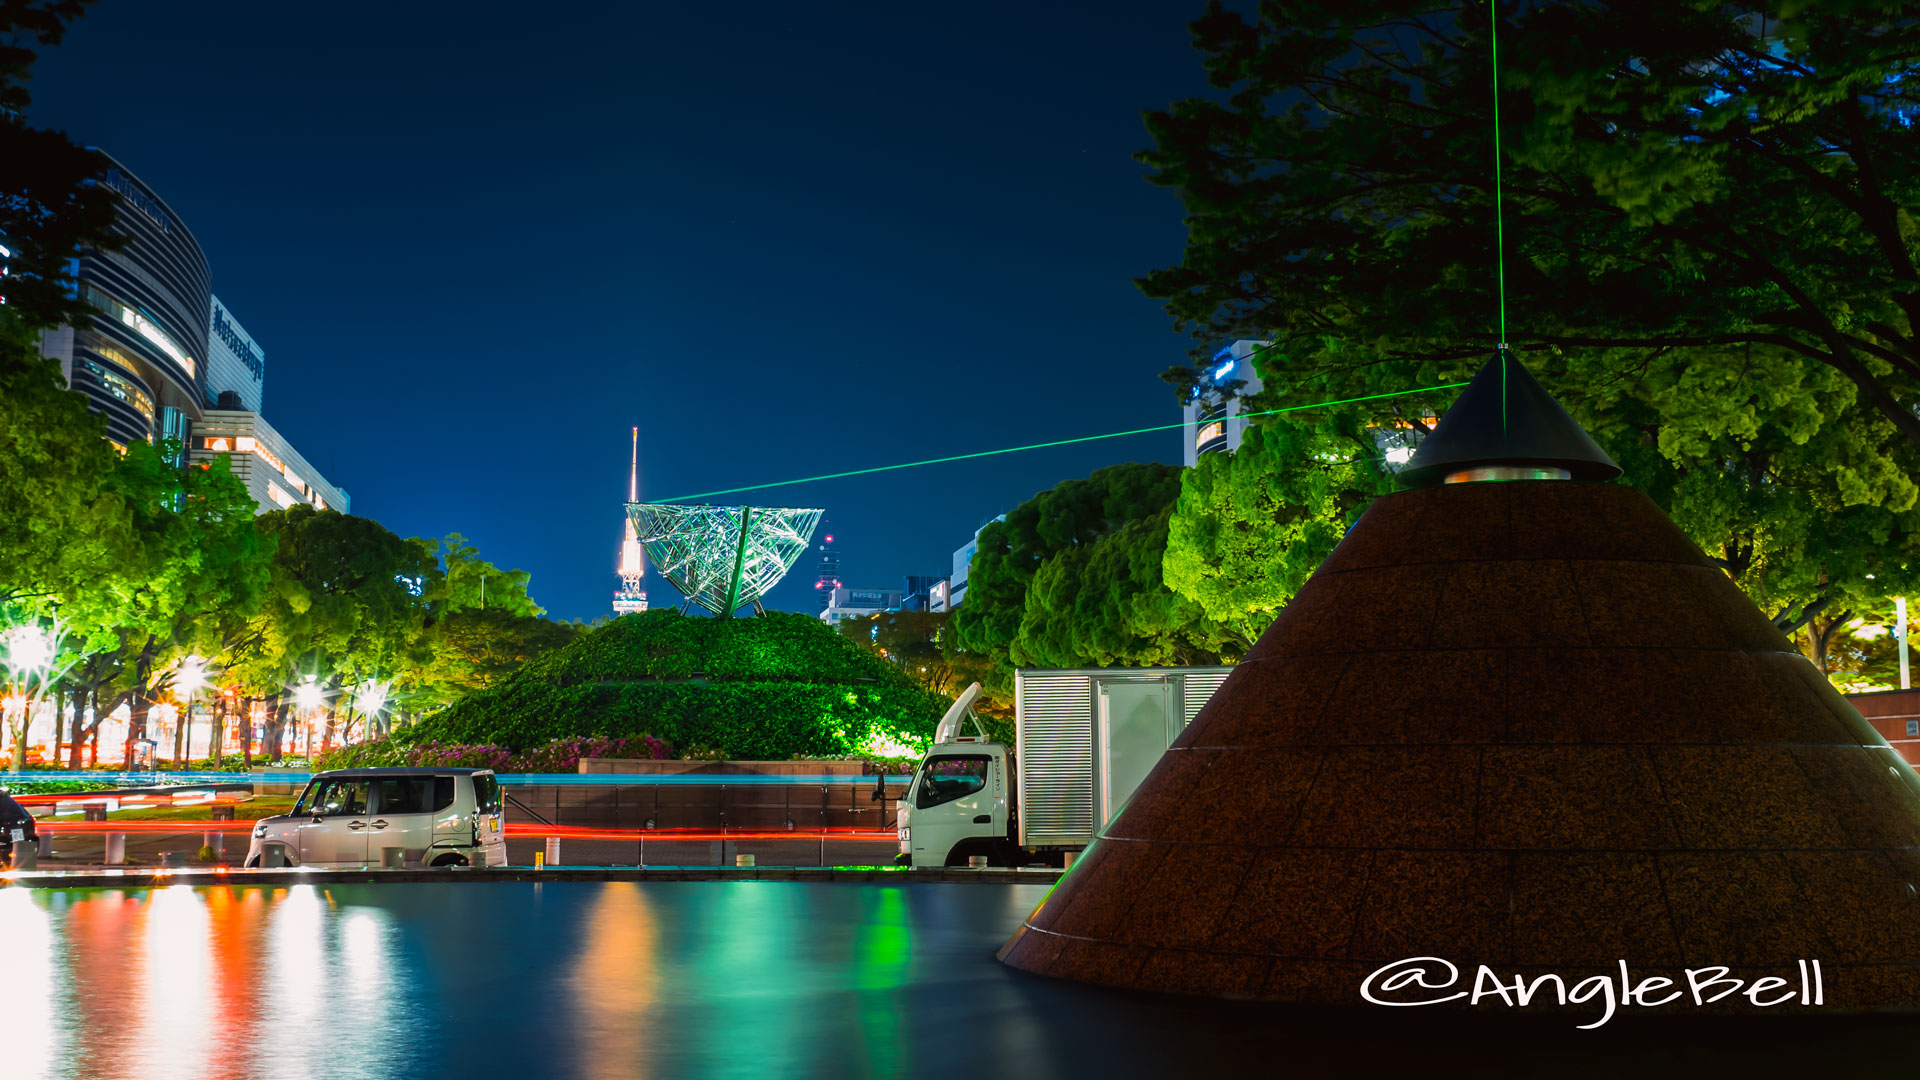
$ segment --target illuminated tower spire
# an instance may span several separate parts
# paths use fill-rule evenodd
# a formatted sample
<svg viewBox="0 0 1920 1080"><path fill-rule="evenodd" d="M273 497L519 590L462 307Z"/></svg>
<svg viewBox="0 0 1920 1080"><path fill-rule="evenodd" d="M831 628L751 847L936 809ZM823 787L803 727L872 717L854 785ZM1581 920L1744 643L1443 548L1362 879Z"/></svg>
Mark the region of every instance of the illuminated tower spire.
<svg viewBox="0 0 1920 1080"><path fill-rule="evenodd" d="M623 587L615 594L613 609L616 616L647 610L647 596L641 585L644 575L644 555L631 514L625 514L626 523L617 571ZM637 502L637 426L632 429L632 455L630 461L629 504Z"/></svg>

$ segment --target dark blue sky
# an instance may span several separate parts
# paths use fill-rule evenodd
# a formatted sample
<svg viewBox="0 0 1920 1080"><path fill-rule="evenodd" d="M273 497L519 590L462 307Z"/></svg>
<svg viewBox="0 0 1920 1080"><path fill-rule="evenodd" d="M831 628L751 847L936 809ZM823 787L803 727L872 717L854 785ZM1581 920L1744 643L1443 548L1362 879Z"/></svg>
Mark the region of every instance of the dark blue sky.
<svg viewBox="0 0 1920 1080"><path fill-rule="evenodd" d="M532 571L534 596L560 618L607 612L625 493L629 426L639 424L642 497L656 498L1178 420L1172 392L1157 378L1188 346L1131 279L1179 257L1185 234L1176 196L1146 183L1131 155L1148 144L1140 113L1206 90L1185 26L1201 3L1045 5L661 5L155 3L102 0L35 69L31 120L108 150L162 194L207 250L216 292L268 353L264 415L365 514L403 535L467 534L491 561ZM1046 487L1119 460L1179 460L1170 433L760 492L756 503L827 507L847 585L896 587L905 573L946 573L952 553L982 521ZM768 600L773 607L814 610L810 555ZM654 602L678 602L670 586L651 578Z"/></svg>

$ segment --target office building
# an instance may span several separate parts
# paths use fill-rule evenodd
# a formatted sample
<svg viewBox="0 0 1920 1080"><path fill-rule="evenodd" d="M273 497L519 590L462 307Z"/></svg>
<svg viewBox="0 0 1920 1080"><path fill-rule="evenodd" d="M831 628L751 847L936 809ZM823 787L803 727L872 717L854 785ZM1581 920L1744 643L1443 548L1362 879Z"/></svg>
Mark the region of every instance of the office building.
<svg viewBox="0 0 1920 1080"><path fill-rule="evenodd" d="M213 299L208 337L206 404L211 407L216 405L222 393L230 392L237 395L241 407L255 414L263 411L264 374L266 360L264 352L215 295Z"/></svg>
<svg viewBox="0 0 1920 1080"><path fill-rule="evenodd" d="M322 510L331 509L350 514L350 497L347 492L331 484L258 414L238 407L237 394L227 391L220 408L205 410L189 451L194 464L209 464L225 453L232 456L231 470L246 486L261 514L304 502Z"/></svg>
<svg viewBox="0 0 1920 1080"><path fill-rule="evenodd" d="M978 550L980 533L988 524L1006 519L1002 513L977 529L972 539L953 553L951 573L947 582L945 611L958 607L964 598L971 560Z"/></svg>
<svg viewBox="0 0 1920 1080"><path fill-rule="evenodd" d="M860 618L900 609L903 594L901 590L885 589L853 589L835 586L828 594L828 604L818 617L831 626L850 618Z"/></svg>
<svg viewBox="0 0 1920 1080"><path fill-rule="evenodd" d="M120 195L120 208L113 230L128 241L119 252L88 251L77 260L78 293L97 310L90 328L62 327L43 335L42 352L59 360L70 387L86 396L90 410L107 418L107 437L121 448L137 440L177 439L186 448L207 401L208 315L212 304L209 266L196 239L160 196L110 156L97 150L106 165L101 182Z"/></svg>
<svg viewBox="0 0 1920 1080"><path fill-rule="evenodd" d="M1242 415L1246 410L1242 396L1260 393L1263 384L1253 366L1252 355L1267 342L1240 340L1216 353L1183 410L1182 445L1183 464L1193 468L1202 454L1231 452L1238 449L1249 421Z"/></svg>

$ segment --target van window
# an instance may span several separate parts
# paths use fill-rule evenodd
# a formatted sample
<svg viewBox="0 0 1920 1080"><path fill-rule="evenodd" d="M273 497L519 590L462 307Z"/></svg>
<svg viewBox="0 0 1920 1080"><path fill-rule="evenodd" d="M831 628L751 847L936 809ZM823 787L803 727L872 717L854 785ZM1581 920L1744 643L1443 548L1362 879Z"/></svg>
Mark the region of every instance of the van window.
<svg viewBox="0 0 1920 1080"><path fill-rule="evenodd" d="M494 774L487 774L476 774L472 775L477 811L483 814L495 814L501 811L501 800L500 787Z"/></svg>
<svg viewBox="0 0 1920 1080"><path fill-rule="evenodd" d="M455 779L450 776L439 776L434 778L434 794L433 811L437 813L452 806L455 792Z"/></svg>
<svg viewBox="0 0 1920 1080"><path fill-rule="evenodd" d="M382 814L401 814L430 812L431 806L430 798L433 794L433 777L390 777L377 779L373 784L376 801L371 812Z"/></svg>
<svg viewBox="0 0 1920 1080"><path fill-rule="evenodd" d="M363 778L320 779L311 784L295 808L295 814L308 814L326 816L346 816L366 814L369 782Z"/></svg>
<svg viewBox="0 0 1920 1080"><path fill-rule="evenodd" d="M990 757L969 755L933 757L928 759L923 766L914 805L923 809L974 794L985 787Z"/></svg>

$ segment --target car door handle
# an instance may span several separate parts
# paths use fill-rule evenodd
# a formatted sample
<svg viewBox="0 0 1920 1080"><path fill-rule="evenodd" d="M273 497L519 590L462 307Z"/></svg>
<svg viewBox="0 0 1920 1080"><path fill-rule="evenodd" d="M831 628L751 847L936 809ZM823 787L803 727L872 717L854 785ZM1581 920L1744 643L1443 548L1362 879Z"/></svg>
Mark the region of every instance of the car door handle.
<svg viewBox="0 0 1920 1080"><path fill-rule="evenodd" d="M347 828L351 830L361 830L366 828L366 822L355 821L347 823Z"/></svg>
<svg viewBox="0 0 1920 1080"><path fill-rule="evenodd" d="M973 823L978 824L990 824L992 819L990 815L980 815L973 818Z"/></svg>
<svg viewBox="0 0 1920 1080"><path fill-rule="evenodd" d="M383 819L377 819L371 823L371 828L378 830L386 828L390 824Z"/></svg>

